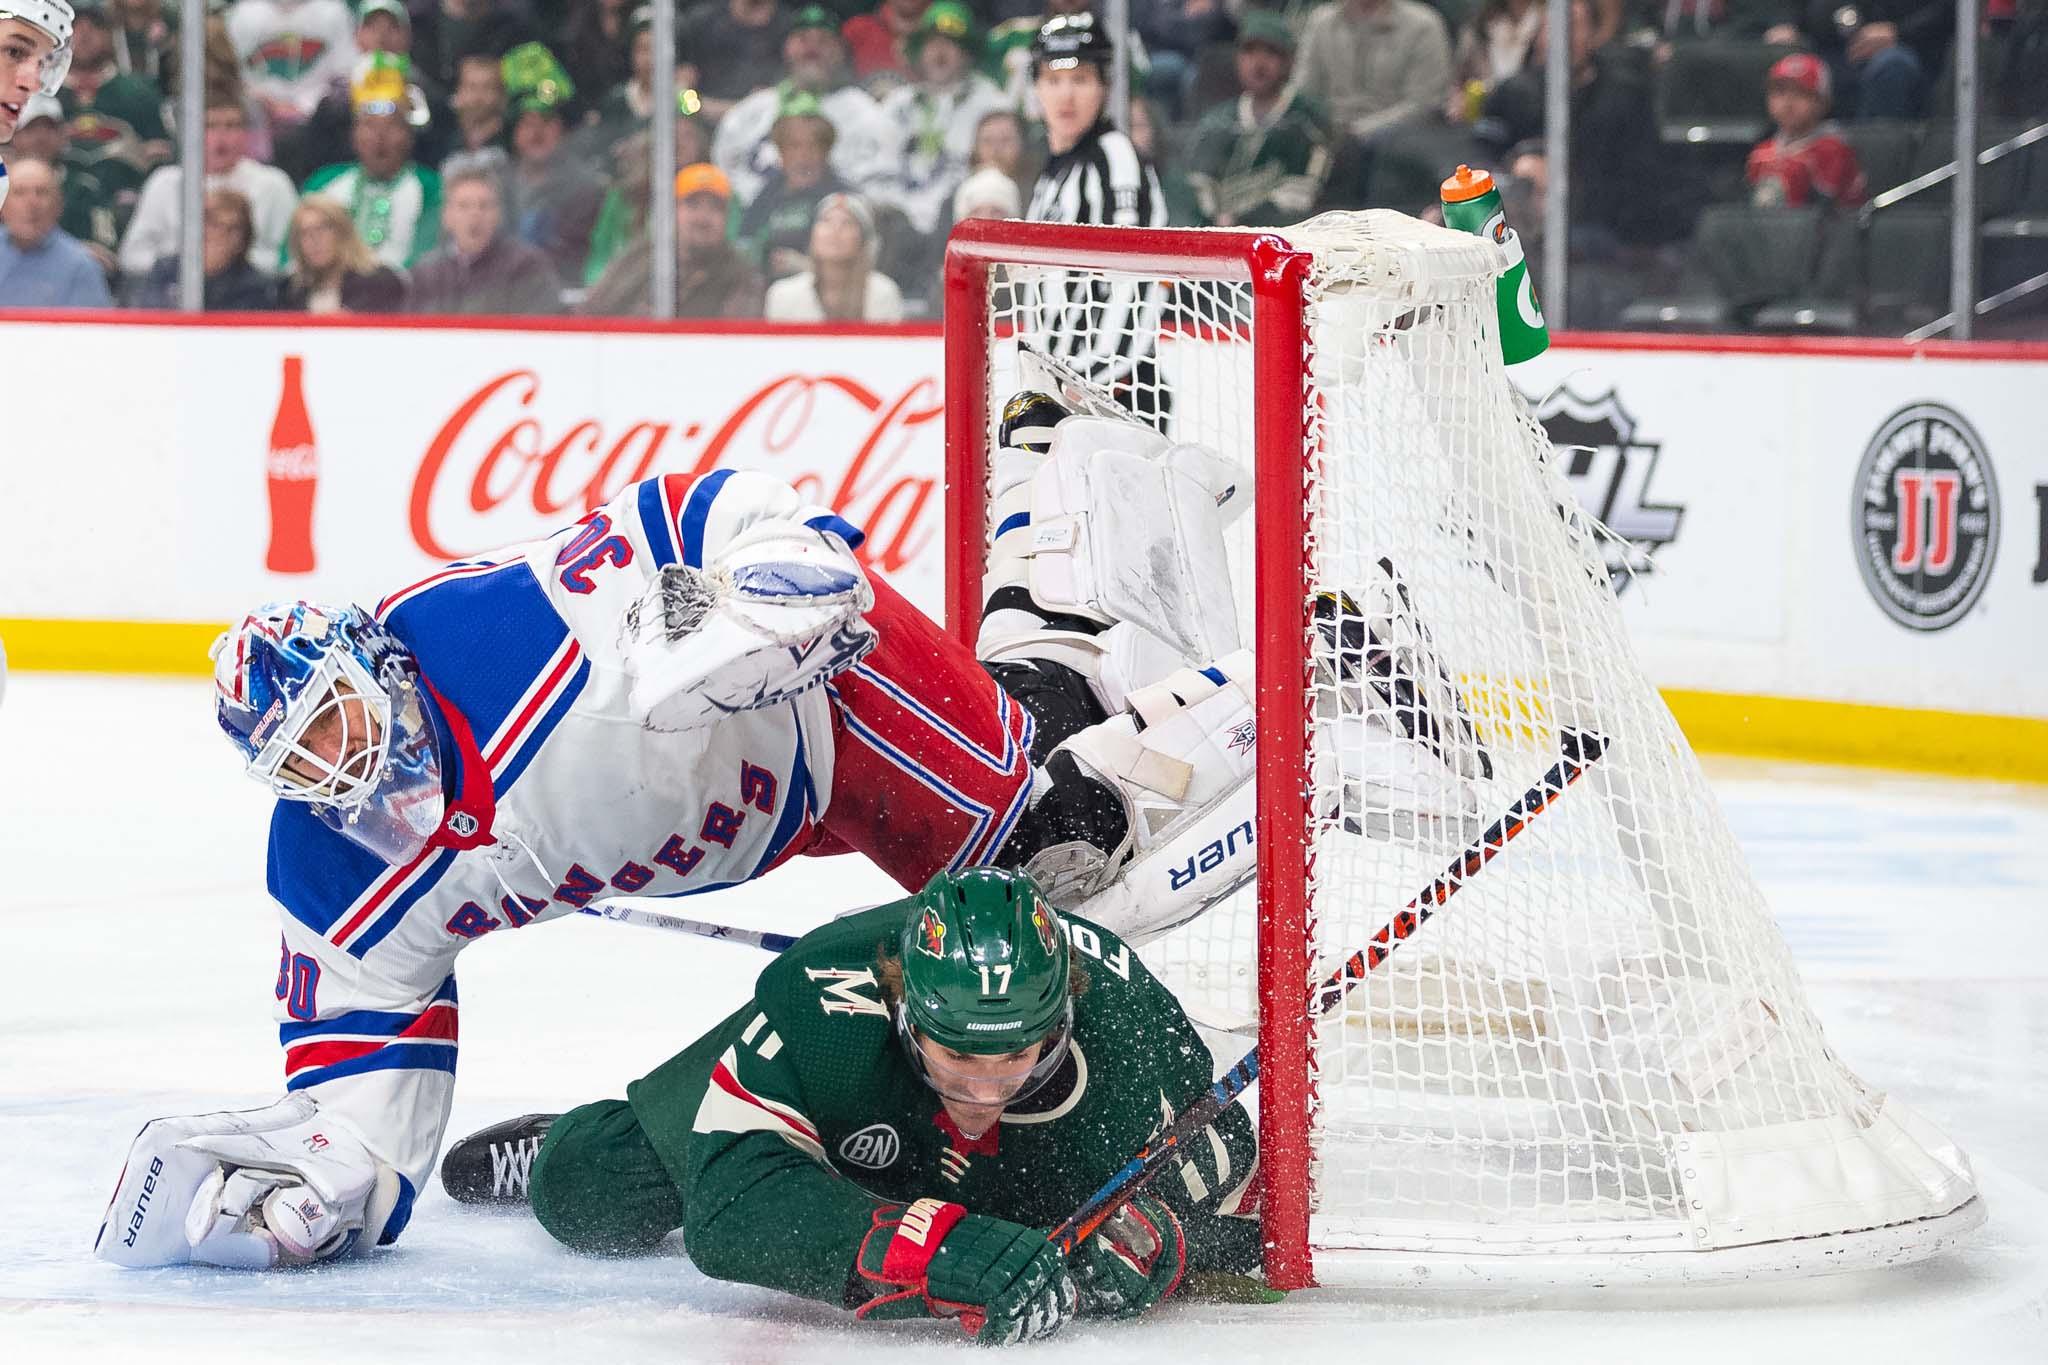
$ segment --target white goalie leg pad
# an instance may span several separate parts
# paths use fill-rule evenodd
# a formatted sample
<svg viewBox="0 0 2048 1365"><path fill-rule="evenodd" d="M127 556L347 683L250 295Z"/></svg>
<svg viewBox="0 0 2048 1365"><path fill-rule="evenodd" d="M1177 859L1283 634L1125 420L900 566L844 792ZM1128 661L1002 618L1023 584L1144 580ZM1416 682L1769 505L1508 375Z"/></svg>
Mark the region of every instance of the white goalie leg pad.
<svg viewBox="0 0 2048 1365"><path fill-rule="evenodd" d="M1057 428L1050 453L1032 481L1028 582L1032 601L1048 610L1108 624L1130 622L1170 643L1185 659L1214 659L1239 647L1237 612L1223 538L1224 517L1209 479L1225 478L1233 491L1243 486L1219 458L1191 447L1168 448L1155 433L1104 419L1070 418Z"/></svg>
<svg viewBox="0 0 2048 1365"><path fill-rule="evenodd" d="M1250 827L1257 739L1250 690L1252 655L1243 650L1210 669L1189 672L1175 680L1196 697L1178 701L1165 689L1143 700L1152 718L1141 731L1137 712L1122 714L1078 734L1059 746L1084 774L1116 792L1127 823L1122 843L1108 850L1075 841L1041 850L1025 867L1055 903L1101 922L1139 943L1195 916L1250 876L1255 864Z"/></svg>
<svg viewBox="0 0 2048 1365"><path fill-rule="evenodd" d="M876 646L876 632L861 616L874 604L874 593L851 550L837 536L797 523L771 521L737 536L704 571L671 564L625 613L618 646L632 679L629 701L651 729L671 732L712 723L732 714L779 705L814 689L854 664Z"/></svg>

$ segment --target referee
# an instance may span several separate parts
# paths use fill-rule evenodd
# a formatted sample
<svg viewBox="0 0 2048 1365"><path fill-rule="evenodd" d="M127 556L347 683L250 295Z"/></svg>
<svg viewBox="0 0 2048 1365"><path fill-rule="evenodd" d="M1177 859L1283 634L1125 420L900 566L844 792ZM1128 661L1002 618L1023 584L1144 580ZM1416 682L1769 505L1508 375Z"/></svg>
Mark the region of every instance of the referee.
<svg viewBox="0 0 2048 1365"><path fill-rule="evenodd" d="M1086 12L1052 18L1040 30L1031 47L1034 89L1042 111L1050 158L1034 187L1027 215L1030 221L1160 227L1168 221L1155 171L1107 117L1108 71L1115 54L1109 37ZM1115 279L1099 275L1053 276L1037 284L1038 328L1048 350L1112 392L1132 413L1163 429L1171 403L1152 354L1163 296L1157 282Z"/></svg>

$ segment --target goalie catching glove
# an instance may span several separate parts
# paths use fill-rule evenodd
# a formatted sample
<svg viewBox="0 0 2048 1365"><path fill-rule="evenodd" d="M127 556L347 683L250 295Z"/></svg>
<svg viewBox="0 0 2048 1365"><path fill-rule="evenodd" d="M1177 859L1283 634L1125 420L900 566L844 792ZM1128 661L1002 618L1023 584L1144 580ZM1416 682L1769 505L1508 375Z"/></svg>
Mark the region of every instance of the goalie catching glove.
<svg viewBox="0 0 2048 1365"><path fill-rule="evenodd" d="M730 714L779 705L802 695L849 668L876 646L876 631L862 618L875 597L850 547L839 535L799 523L778 521L760 524L736 536L705 569L670 564L625 615L619 649L633 675L631 702L656 730L679 730L715 722Z"/></svg>
<svg viewBox="0 0 2048 1365"><path fill-rule="evenodd" d="M856 1309L857 1318L954 1317L983 1345L1003 1345L1053 1336L1079 1309L1080 1293L1063 1257L1040 1230L999 1219L971 1214L961 1205L927 1198L906 1206L894 1204L877 1209L856 1258L856 1274L871 1297Z"/></svg>
<svg viewBox="0 0 2048 1365"><path fill-rule="evenodd" d="M402 1188L397 1172L380 1162L353 1133L320 1116L316 1100L298 1093L263 1109L160 1119L145 1125L132 1147L94 1245L98 1257L131 1268L197 1263L236 1269L261 1269L303 1265L342 1256L367 1239L371 1245L391 1234Z"/></svg>

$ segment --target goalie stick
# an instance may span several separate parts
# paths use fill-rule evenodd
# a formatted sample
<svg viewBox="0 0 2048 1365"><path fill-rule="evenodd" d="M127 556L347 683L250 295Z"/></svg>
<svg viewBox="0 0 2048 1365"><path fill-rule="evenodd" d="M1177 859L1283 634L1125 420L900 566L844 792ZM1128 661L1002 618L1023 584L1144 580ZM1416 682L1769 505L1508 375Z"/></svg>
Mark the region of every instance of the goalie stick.
<svg viewBox="0 0 2048 1365"><path fill-rule="evenodd" d="M698 935L749 945L775 953L786 951L798 941L798 936L701 921L663 912L609 903L583 907L581 913L605 920Z"/></svg>
<svg viewBox="0 0 2048 1365"><path fill-rule="evenodd" d="M1601 755L1609 742L1592 732L1567 729L1561 732L1560 758L1432 882L1311 992L1310 1002L1316 1014L1327 1013L1341 1003L1352 987L1380 964L1547 807ZM1255 1046L1159 1134L1150 1140L1091 1197L1047 1236L1065 1254L1069 1254L1171 1162L1181 1146L1208 1126L1259 1078L1259 1053Z"/></svg>

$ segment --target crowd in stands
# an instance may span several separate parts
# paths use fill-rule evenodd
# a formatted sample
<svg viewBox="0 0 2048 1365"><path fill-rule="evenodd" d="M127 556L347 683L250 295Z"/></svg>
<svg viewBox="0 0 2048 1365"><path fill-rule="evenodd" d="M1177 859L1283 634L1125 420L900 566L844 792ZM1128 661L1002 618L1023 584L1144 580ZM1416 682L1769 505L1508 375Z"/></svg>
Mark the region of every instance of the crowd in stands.
<svg viewBox="0 0 2048 1365"><path fill-rule="evenodd" d="M622 316L650 312L650 119L672 116L676 135L676 307L680 316L879 321L938 316L943 240L956 220L1022 216L1047 148L1032 85L1030 44L1047 18L1088 10L1088 0L681 0L674 53L657 53L644 0L86 0L78 6L72 67L61 97L32 100L6 156L14 187L0 214L0 307L175 307L180 273L179 22L206 13L203 276L207 309ZM1694 288L1702 220L1730 206L1848 223L1873 196L1946 159L1925 121L1945 116L1954 81L1955 7L1947 0L1548 0L1569 5L1571 310L1575 326L1615 325L1646 293ZM1173 224L1280 225L1325 209L1384 206L1427 215L1440 180L1463 160L1492 167L1537 262L1550 177L1545 162L1547 0L1132 0L1130 140L1155 168ZM1999 127L2048 121L2048 0L1982 0L1983 111ZM2048 203L2048 146L2001 182L2019 201ZM673 61L679 95L673 112L653 108L655 62Z"/></svg>

